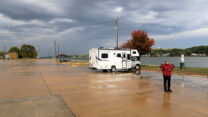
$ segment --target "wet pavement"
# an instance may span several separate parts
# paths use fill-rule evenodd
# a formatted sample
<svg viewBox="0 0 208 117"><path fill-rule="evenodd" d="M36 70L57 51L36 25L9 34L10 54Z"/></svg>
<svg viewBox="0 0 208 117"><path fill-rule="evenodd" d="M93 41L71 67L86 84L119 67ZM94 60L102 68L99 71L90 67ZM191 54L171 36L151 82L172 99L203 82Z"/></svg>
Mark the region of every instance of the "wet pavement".
<svg viewBox="0 0 208 117"><path fill-rule="evenodd" d="M30 97L11 99L6 99L0 100L0 117L75 117L63 100L59 95L56 95L52 96L40 96Z"/></svg>
<svg viewBox="0 0 208 117"><path fill-rule="evenodd" d="M158 72L154 72L142 71L140 75L134 73L116 72L118 73L102 72L93 72L84 66L73 67L67 64L56 64L51 61L53 60L18 60L6 61L0 60L0 100L22 98L36 96L41 96L60 95L74 114L78 117L96 117L100 116L127 117L200 117L208 117L208 81L207 77L175 75L172 76L172 93L163 93L163 85L162 74Z"/></svg>

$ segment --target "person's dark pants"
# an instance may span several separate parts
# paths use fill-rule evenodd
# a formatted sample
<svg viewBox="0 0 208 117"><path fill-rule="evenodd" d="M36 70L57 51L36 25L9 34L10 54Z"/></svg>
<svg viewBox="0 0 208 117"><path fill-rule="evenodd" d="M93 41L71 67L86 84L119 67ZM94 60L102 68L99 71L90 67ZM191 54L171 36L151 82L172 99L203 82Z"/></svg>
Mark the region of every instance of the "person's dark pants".
<svg viewBox="0 0 208 117"><path fill-rule="evenodd" d="M171 76L163 76L164 80L164 90L166 91L170 90L171 84Z"/></svg>

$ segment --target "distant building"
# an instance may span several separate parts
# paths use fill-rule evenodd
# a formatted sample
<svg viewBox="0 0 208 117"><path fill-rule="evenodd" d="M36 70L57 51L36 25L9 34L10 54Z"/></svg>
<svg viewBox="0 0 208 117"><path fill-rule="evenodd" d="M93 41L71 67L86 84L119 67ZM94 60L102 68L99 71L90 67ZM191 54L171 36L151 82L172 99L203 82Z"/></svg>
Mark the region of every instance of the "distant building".
<svg viewBox="0 0 208 117"><path fill-rule="evenodd" d="M68 55L63 54L59 54L61 55L58 55L58 57L68 57Z"/></svg>
<svg viewBox="0 0 208 117"><path fill-rule="evenodd" d="M202 54L198 53L200 54L192 53L191 52L191 56L206 56L206 54Z"/></svg>
<svg viewBox="0 0 208 117"><path fill-rule="evenodd" d="M9 54L9 59L18 59L18 53L9 53L8 56Z"/></svg>
<svg viewBox="0 0 208 117"><path fill-rule="evenodd" d="M0 52L0 59L3 59L4 57L4 53L2 52Z"/></svg>
<svg viewBox="0 0 208 117"><path fill-rule="evenodd" d="M206 56L206 54L199 54L199 56Z"/></svg>
<svg viewBox="0 0 208 117"><path fill-rule="evenodd" d="M198 54L192 53L191 52L191 56L198 56Z"/></svg>
<svg viewBox="0 0 208 117"><path fill-rule="evenodd" d="M162 54L162 56L169 56L171 54L169 53L165 53L167 54Z"/></svg>

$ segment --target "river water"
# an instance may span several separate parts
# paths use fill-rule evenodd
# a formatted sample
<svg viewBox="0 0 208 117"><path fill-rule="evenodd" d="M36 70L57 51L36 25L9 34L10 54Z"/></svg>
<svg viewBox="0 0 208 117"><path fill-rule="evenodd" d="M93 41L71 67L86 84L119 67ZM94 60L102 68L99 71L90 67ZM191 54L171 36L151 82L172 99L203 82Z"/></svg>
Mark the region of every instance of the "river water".
<svg viewBox="0 0 208 117"><path fill-rule="evenodd" d="M180 66L180 59L182 58L178 57L141 57L141 64L154 65L159 65L163 64L165 60L169 61L170 63L175 65L176 66ZM195 67L208 68L208 57L185 57L185 67Z"/></svg>

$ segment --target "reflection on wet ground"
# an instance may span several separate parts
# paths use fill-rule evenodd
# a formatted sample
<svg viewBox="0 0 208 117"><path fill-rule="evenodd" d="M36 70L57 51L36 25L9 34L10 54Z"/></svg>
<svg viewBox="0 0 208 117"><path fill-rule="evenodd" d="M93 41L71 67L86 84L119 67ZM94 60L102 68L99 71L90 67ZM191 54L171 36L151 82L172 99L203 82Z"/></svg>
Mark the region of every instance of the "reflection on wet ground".
<svg viewBox="0 0 208 117"><path fill-rule="evenodd" d="M20 60L16 61L0 61L0 99L23 97L38 96L59 94L65 101L77 117L83 117L114 116L122 117L120 116L137 117L180 117L204 117L208 116L207 107L208 109L208 79L201 77L177 75L172 75L172 85L173 93L164 93L162 84L162 74L158 72L141 71L141 75L131 72L130 73L124 72L113 73L107 72L95 72L91 71L86 67L73 67L70 65L56 64L51 61L53 60Z"/></svg>

